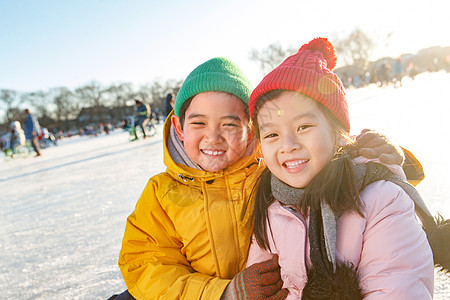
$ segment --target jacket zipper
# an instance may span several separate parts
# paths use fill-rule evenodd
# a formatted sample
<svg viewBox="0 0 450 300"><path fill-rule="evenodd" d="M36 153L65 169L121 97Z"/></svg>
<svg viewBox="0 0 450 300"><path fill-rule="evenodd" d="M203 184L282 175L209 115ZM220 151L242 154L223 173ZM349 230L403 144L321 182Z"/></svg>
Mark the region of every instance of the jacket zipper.
<svg viewBox="0 0 450 300"><path fill-rule="evenodd" d="M180 174L177 176L183 180L183 182L187 182L187 180L190 180L191 182L195 180L194 179L193 177L182 176L184 175Z"/></svg>

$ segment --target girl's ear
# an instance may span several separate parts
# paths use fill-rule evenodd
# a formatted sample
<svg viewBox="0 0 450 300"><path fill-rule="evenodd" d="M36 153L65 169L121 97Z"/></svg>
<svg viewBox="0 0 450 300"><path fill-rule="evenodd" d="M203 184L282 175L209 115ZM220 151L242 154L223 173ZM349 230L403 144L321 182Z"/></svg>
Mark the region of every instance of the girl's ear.
<svg viewBox="0 0 450 300"><path fill-rule="evenodd" d="M184 140L184 135L183 130L181 126L180 119L178 116L173 115L171 118L171 121L172 125L174 128L179 140L182 141Z"/></svg>
<svg viewBox="0 0 450 300"><path fill-rule="evenodd" d="M336 136L336 146L339 147L344 147L348 145L349 143L347 139L342 135L337 133Z"/></svg>

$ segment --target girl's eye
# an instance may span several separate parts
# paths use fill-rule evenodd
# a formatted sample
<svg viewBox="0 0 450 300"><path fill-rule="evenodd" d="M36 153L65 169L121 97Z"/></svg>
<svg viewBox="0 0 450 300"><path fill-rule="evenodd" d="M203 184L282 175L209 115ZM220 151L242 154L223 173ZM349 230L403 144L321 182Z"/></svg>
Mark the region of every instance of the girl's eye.
<svg viewBox="0 0 450 300"><path fill-rule="evenodd" d="M205 125L205 123L203 122L193 122L190 124L195 125Z"/></svg>
<svg viewBox="0 0 450 300"><path fill-rule="evenodd" d="M270 133L265 135L264 134L263 139L267 139L274 138L278 136L276 133Z"/></svg>
<svg viewBox="0 0 450 300"><path fill-rule="evenodd" d="M303 131L313 126L314 125L302 125L298 127L297 131Z"/></svg>

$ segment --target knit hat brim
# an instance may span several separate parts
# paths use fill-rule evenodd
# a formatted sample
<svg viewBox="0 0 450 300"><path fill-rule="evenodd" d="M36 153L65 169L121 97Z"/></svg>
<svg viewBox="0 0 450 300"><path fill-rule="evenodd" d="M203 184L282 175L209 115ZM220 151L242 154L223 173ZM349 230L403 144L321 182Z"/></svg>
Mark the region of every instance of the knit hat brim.
<svg viewBox="0 0 450 300"><path fill-rule="evenodd" d="M260 83L251 94L249 101L249 110L251 119L255 117L255 107L260 97L269 92L275 90L284 90L296 92L306 95L320 103L330 111L339 121L346 131L350 132L350 125L347 102L345 96L345 91L342 83L336 74L331 71L336 66L336 59L334 46L325 38L317 38L302 46L296 54L290 56L277 67L264 77Z"/></svg>
<svg viewBox="0 0 450 300"><path fill-rule="evenodd" d="M298 92L310 97L325 106L340 122L347 131L350 132L350 125L348 111L348 105L345 96L345 92L341 86L339 80L335 74L331 73L323 75L308 69L291 67L283 67L275 69L267 75L255 89L251 95L251 99L249 103L249 110L252 118L257 100L252 99L258 99L263 95L273 90L285 90Z"/></svg>
<svg viewBox="0 0 450 300"><path fill-rule="evenodd" d="M205 92L217 91L218 92L226 92L234 95L243 101L247 106L252 90L251 84L249 81L243 74L239 67L229 60L227 58L214 58L200 65L189 74L176 96L174 109L175 115L179 116L180 110L185 101L198 94Z"/></svg>

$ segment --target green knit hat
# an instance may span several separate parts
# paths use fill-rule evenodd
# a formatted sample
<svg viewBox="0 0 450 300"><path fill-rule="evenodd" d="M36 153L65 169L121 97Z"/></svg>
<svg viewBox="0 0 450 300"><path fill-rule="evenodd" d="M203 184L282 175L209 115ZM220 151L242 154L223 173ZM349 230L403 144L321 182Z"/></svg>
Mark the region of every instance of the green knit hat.
<svg viewBox="0 0 450 300"><path fill-rule="evenodd" d="M227 92L236 96L247 104L252 90L251 84L236 64L226 58L218 57L209 60L195 68L187 77L177 95L175 101L174 111L176 116L179 116L181 107L185 101L198 94L203 92L214 91L218 91Z"/></svg>

